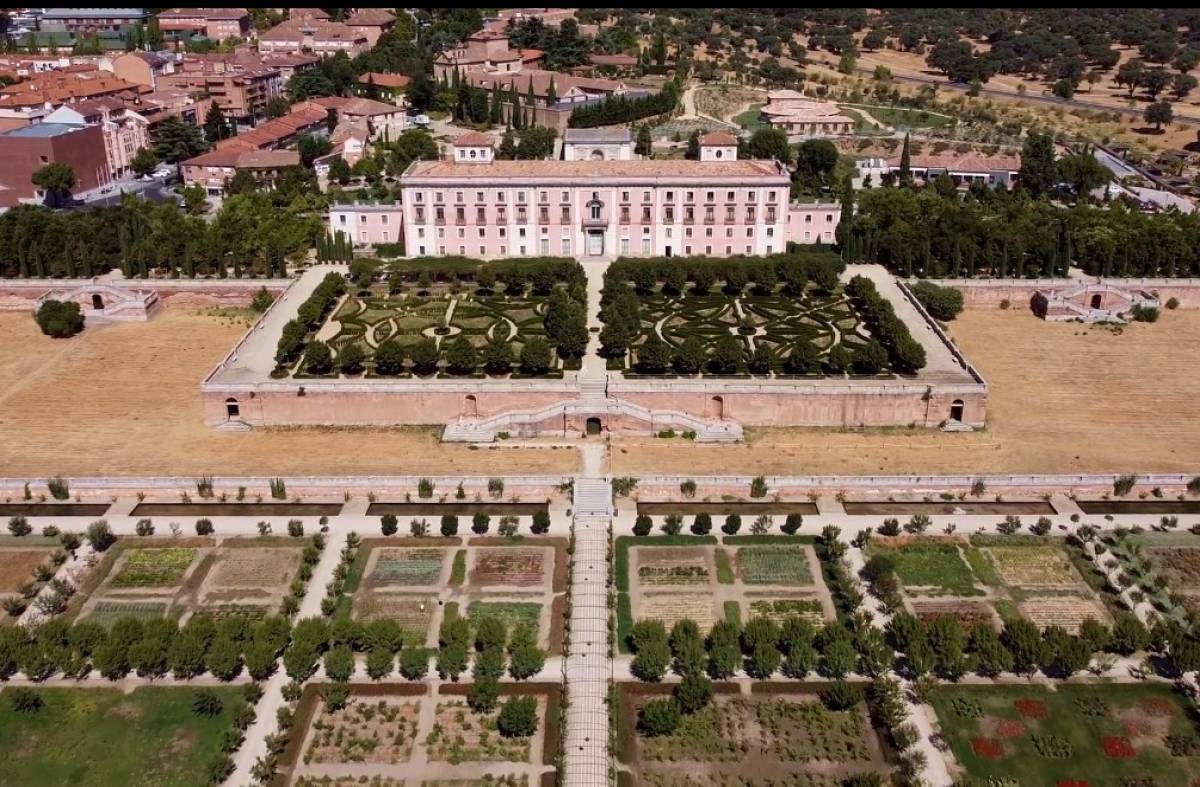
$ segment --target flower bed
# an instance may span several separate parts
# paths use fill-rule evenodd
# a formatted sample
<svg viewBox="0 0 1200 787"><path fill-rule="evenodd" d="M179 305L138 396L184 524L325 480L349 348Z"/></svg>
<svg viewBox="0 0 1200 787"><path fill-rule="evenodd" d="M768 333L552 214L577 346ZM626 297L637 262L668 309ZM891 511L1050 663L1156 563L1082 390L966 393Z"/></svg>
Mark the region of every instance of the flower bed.
<svg viewBox="0 0 1200 787"><path fill-rule="evenodd" d="M804 586L814 584L808 561L808 548L801 546L751 546L737 548L736 561L739 575L744 583L759 585L791 585Z"/></svg>
<svg viewBox="0 0 1200 787"><path fill-rule="evenodd" d="M123 588L144 587L173 587L179 585L183 577L196 555L196 549L184 548L142 549L127 550L124 556L125 562L118 574L111 581L111 586Z"/></svg>
<svg viewBox="0 0 1200 787"><path fill-rule="evenodd" d="M1128 738L1116 736L1104 736L1101 741L1102 748L1106 756L1115 759L1121 759L1135 756L1136 752Z"/></svg>
<svg viewBox="0 0 1200 787"><path fill-rule="evenodd" d="M1048 709L1043 701L1032 699L1020 699L1015 702L1014 706L1021 715L1027 718L1038 719L1042 719L1047 718L1049 714Z"/></svg>
<svg viewBox="0 0 1200 787"><path fill-rule="evenodd" d="M386 549L381 549L371 575L371 584L381 586L420 586L437 584L442 567L447 550L432 548L406 549Z"/></svg>
<svg viewBox="0 0 1200 787"><path fill-rule="evenodd" d="M998 759L1003 756L1004 752L1002 744L997 740L990 738L975 738L971 740L971 746L976 756L986 759Z"/></svg>
<svg viewBox="0 0 1200 787"><path fill-rule="evenodd" d="M493 549L482 548L477 551L474 566L471 572L471 583L477 585L505 585L532 586L541 584L544 579L544 553L538 549L497 548Z"/></svg>

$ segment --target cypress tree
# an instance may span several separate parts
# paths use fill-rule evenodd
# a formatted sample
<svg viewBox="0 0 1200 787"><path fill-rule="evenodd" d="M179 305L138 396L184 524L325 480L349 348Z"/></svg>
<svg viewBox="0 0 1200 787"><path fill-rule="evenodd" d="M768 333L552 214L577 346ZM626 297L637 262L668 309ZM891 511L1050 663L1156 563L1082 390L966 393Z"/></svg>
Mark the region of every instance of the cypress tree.
<svg viewBox="0 0 1200 787"><path fill-rule="evenodd" d="M854 195L851 177L846 175L842 185L842 199L840 219L835 234L842 247L841 252L841 257L844 262L855 262L853 243L854 243Z"/></svg>
<svg viewBox="0 0 1200 787"><path fill-rule="evenodd" d="M558 102L557 101L557 95L554 77L551 78L547 91L547 98L546 102L549 107ZM532 79L531 84L532 86Z"/></svg>
<svg viewBox="0 0 1200 787"><path fill-rule="evenodd" d="M910 144L909 134L906 132L903 143L900 160L899 180L904 185L911 185L912 183Z"/></svg>
<svg viewBox="0 0 1200 787"><path fill-rule="evenodd" d="M502 106L499 83L498 82L493 85L489 110L489 123L493 126L499 125L502 121Z"/></svg>

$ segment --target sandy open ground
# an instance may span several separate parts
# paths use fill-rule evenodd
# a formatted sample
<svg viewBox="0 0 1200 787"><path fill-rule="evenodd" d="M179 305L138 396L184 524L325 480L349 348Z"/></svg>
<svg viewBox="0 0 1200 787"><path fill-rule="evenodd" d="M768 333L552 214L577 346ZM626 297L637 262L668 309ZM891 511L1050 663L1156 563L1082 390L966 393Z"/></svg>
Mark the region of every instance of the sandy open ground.
<svg viewBox="0 0 1200 787"><path fill-rule="evenodd" d="M614 443L613 472L620 474L816 474L1042 472L1102 472L1195 471L1200 465L1200 414L1193 400L1200 380L1200 365L1191 349L1200 344L1200 311L1167 311L1157 324L1130 324L1119 335L1107 329L1064 323L1044 323L1026 311L968 310L952 324L951 334L990 384L988 429L971 434L945 434L935 431L896 429L857 433L801 428L750 429L747 445L732 447L698 446L681 440L629 439Z"/></svg>
<svg viewBox="0 0 1200 787"><path fill-rule="evenodd" d="M350 429L258 430L247 433L219 433L202 424L199 382L244 333L244 326L233 320L205 316L186 308L167 308L147 323L114 324L87 330L70 340L53 340L42 335L29 314L0 312L0 476L91 475L144 475L444 474L501 475L576 472L577 453L569 450L480 448L440 444L435 429L358 430Z"/></svg>

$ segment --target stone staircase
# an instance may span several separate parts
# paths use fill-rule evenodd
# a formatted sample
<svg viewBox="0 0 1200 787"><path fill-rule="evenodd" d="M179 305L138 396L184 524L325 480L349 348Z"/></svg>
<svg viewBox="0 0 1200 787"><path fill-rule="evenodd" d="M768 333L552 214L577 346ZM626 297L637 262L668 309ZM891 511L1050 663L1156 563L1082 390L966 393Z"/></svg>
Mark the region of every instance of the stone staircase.
<svg viewBox="0 0 1200 787"><path fill-rule="evenodd" d="M216 426L215 430L219 432L247 432L252 430L251 424L239 419L229 419Z"/></svg>
<svg viewBox="0 0 1200 787"><path fill-rule="evenodd" d="M574 548L572 553L570 635L566 657L563 662L568 699L565 737L563 784L569 787L597 787L610 784L609 722L607 698L612 669L608 636L608 549L612 512L612 489L609 479L581 478L574 482Z"/></svg>
<svg viewBox="0 0 1200 787"><path fill-rule="evenodd" d="M442 436L444 442L493 442L500 432L519 434L533 430L534 425L573 414L582 417L625 417L644 422L650 431L671 427L677 431L695 431L697 442L734 442L742 439L743 431L740 424L733 421L701 418L681 411L665 410L653 410L620 399L594 398L585 394L585 398L566 400L538 409L508 411L483 419L462 418L445 426Z"/></svg>
<svg viewBox="0 0 1200 787"><path fill-rule="evenodd" d="M580 376L579 383L580 394L582 399L605 399L607 396L607 374L599 377L593 376Z"/></svg>

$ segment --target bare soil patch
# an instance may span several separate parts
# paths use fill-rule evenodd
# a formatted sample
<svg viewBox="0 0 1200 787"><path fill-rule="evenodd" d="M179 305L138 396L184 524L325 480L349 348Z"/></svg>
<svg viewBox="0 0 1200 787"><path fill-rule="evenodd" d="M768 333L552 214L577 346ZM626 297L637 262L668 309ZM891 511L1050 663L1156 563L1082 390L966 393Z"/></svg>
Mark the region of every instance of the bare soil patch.
<svg viewBox="0 0 1200 787"><path fill-rule="evenodd" d="M1193 405L1193 392L1200 382L1200 366L1179 349L1200 344L1200 311L1167 311L1157 323L1127 325L1121 333L1077 324L1043 322L1025 310L970 309L951 324L949 333L990 384L988 428L974 433L947 434L932 430L899 428L861 432L807 428L750 428L744 445L729 447L647 438L613 439L612 472L617 475L795 474L857 474L1151 472L1186 472L1194 469L1194 457L1200 455L1200 412Z"/></svg>
<svg viewBox="0 0 1200 787"><path fill-rule="evenodd" d="M36 567L42 564L54 550L49 548L42 549L0 549L0 594L14 593L18 591L22 584L31 579L32 573Z"/></svg>
<svg viewBox="0 0 1200 787"><path fill-rule="evenodd" d="M477 449L440 443L437 428L372 429L334 428L259 429L246 433L219 433L203 424L199 388L202 379L241 337L242 328L184 308L167 308L147 323L126 323L90 328L68 341L43 336L28 313L0 313L0 429L7 439L0 441L0 474L12 476L79 475L155 475L169 467L171 474L194 475L217 472L232 475L379 474L574 474L578 459L574 451L502 447Z"/></svg>

